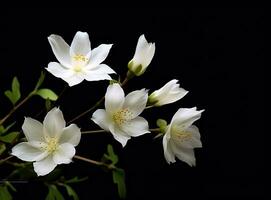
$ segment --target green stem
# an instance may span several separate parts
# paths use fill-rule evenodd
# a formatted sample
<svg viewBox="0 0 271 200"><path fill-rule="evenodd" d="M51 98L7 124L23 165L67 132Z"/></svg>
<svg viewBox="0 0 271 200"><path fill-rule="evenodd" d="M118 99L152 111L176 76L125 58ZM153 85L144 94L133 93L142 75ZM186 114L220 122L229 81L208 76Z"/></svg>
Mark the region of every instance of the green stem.
<svg viewBox="0 0 271 200"><path fill-rule="evenodd" d="M108 132L104 130L94 130L92 131L82 131L81 134L86 134L99 133Z"/></svg>
<svg viewBox="0 0 271 200"><path fill-rule="evenodd" d="M8 114L3 118L0 120L0 125L2 125L13 113L25 103L34 95L35 91L33 91L29 93L27 97L25 97L22 101L12 108Z"/></svg>
<svg viewBox="0 0 271 200"><path fill-rule="evenodd" d="M13 157L12 155L10 156L9 156L5 158L0 160L0 165L4 163Z"/></svg>
<svg viewBox="0 0 271 200"><path fill-rule="evenodd" d="M103 102L105 98L105 96L103 96L97 103L87 110L83 112L69 121L68 122L67 124L70 124L75 121L87 114L98 107ZM123 87L132 77L131 75L127 75L126 77L120 85Z"/></svg>
<svg viewBox="0 0 271 200"><path fill-rule="evenodd" d="M154 132L160 132L160 128L152 128L154 129L149 129L149 131Z"/></svg>
<svg viewBox="0 0 271 200"><path fill-rule="evenodd" d="M83 161L99 166L103 166L108 168L109 169L115 169L115 167L113 165L107 164L103 162L98 161L86 158L81 156L75 155L74 158L79 160Z"/></svg>
<svg viewBox="0 0 271 200"><path fill-rule="evenodd" d="M149 109L155 106L152 105L150 106L145 107L145 110Z"/></svg>

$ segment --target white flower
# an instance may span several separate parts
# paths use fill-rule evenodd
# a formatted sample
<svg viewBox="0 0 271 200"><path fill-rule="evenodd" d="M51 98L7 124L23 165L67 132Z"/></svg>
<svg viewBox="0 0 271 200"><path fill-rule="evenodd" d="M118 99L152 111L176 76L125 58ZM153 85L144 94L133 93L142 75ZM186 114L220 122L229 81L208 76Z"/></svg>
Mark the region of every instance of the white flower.
<svg viewBox="0 0 271 200"><path fill-rule="evenodd" d="M97 124L103 129L112 133L114 138L121 143L124 148L127 142L132 136L134 137L142 135L149 132L148 123L143 117L137 116L145 109L146 105L148 96L146 89L138 90L134 91L130 93L124 98L124 92L120 85L116 83L108 86L107 91L105 97L105 109L98 109L93 113L92 120Z"/></svg>
<svg viewBox="0 0 271 200"><path fill-rule="evenodd" d="M61 111L57 108L53 108L50 112L48 112L43 122L43 124L38 121L31 118L25 118L22 128L28 142L23 142L18 144L12 148L12 154L22 160L27 161L33 162L34 170L38 176L42 176L47 174L51 172L59 164L66 164L70 163L72 158L75 154L75 149L74 147L78 145L81 137L81 133L79 128L74 124L72 124L67 127Z"/></svg>
<svg viewBox="0 0 271 200"><path fill-rule="evenodd" d="M136 76L139 76L143 74L150 63L151 62L155 52L155 43L148 43L144 35L141 35L138 40L135 53L133 59L129 62L128 66L129 70L133 72Z"/></svg>
<svg viewBox="0 0 271 200"><path fill-rule="evenodd" d="M199 148L203 146L200 140L200 134L198 129L196 126L192 125L194 121L198 120L201 116L201 113L205 110L196 111L196 107L188 109L189 108L182 108L177 111L173 117L170 124L167 128L166 133L163 138L163 142L164 154L166 159L169 164L175 162L175 155L179 159L185 162L191 166L195 166L195 159L194 152L193 148Z"/></svg>
<svg viewBox="0 0 271 200"><path fill-rule="evenodd" d="M149 103L155 106L161 106L163 105L172 103L177 101L184 97L188 92L182 88L180 88L180 86L177 82L179 81L175 79L174 79L170 81L161 88L160 89L155 91L149 96Z"/></svg>
<svg viewBox="0 0 271 200"><path fill-rule="evenodd" d="M96 48L92 50L91 49L89 37L87 33L78 31L74 37L70 47L61 36L55 35L49 35L48 39L54 53L59 63L55 62L50 62L48 66L47 70L55 76L64 80L71 86L81 83L84 79L88 81L111 80L111 77L107 74L116 73L110 67L104 64L101 64L107 57L112 46L112 44L102 44Z"/></svg>

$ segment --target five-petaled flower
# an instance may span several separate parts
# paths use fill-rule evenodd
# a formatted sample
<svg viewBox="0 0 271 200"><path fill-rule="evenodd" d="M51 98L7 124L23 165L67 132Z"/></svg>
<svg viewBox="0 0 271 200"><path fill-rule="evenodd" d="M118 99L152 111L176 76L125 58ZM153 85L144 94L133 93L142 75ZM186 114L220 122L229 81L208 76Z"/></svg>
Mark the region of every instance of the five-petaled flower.
<svg viewBox="0 0 271 200"><path fill-rule="evenodd" d="M149 103L154 106L160 106L172 103L177 101L184 97L188 92L182 88L180 88L180 86L177 82L179 81L175 79L174 79L170 81L161 88L160 89L153 92L149 97Z"/></svg>
<svg viewBox="0 0 271 200"><path fill-rule="evenodd" d="M48 39L54 53L59 63L55 62L49 62L47 70L55 76L64 80L71 86L81 83L84 79L88 81L111 80L111 78L108 74L116 73L115 71L105 64L101 64L107 57L112 46L112 44L102 44L91 51L91 47L89 37L87 33L78 31L75 36L70 46L65 42L61 36L55 35L49 35Z"/></svg>
<svg viewBox="0 0 271 200"><path fill-rule="evenodd" d="M201 116L201 113L205 110L196 111L196 107L188 109L189 108L181 108L176 112L171 121L170 125L168 125L165 135L163 137L163 145L165 158L168 163L172 163L176 162L175 156L179 159L185 162L191 166L195 166L196 162L193 148L199 148L203 146L200 140L200 134L198 128L194 125L192 125L194 121L198 120Z"/></svg>
<svg viewBox="0 0 271 200"><path fill-rule="evenodd" d="M114 138L121 143L124 148L127 142L132 136L134 137L142 135L149 132L148 123L144 118L138 115L145 109L148 97L148 93L145 89L137 90L130 93L125 97L124 92L120 85L116 83L108 86L105 97L105 109L98 109L93 113L92 120L97 124L103 129L112 133Z"/></svg>
<svg viewBox="0 0 271 200"><path fill-rule="evenodd" d="M66 164L70 163L72 158L75 154L75 149L74 147L78 145L81 137L81 133L79 128L74 124L72 124L67 127L64 119L61 110L57 108L53 108L52 110L48 112L44 119L43 124L38 121L31 118L25 118L22 128L28 142L22 142L18 144L12 148L12 154L22 160L27 161L33 162L34 170L38 176L42 176L47 174L51 172L59 164Z"/></svg>
<svg viewBox="0 0 271 200"><path fill-rule="evenodd" d="M144 35L141 35L138 40L138 41L133 59L128 63L128 67L131 72L137 76L139 76L143 74L146 70L152 60L153 57L155 52L155 43L148 43Z"/></svg>

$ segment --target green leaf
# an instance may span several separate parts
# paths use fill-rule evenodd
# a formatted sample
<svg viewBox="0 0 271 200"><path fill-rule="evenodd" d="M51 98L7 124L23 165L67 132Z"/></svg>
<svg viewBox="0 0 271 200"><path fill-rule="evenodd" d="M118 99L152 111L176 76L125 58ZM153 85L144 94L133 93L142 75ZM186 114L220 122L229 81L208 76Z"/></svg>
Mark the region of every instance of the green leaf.
<svg viewBox="0 0 271 200"><path fill-rule="evenodd" d="M3 200L12 200L12 197L7 187L8 186L0 186L0 199Z"/></svg>
<svg viewBox="0 0 271 200"><path fill-rule="evenodd" d="M58 97L52 90L48 89L40 89L36 92L35 93L35 94L40 96L45 99L50 99L48 100L56 101Z"/></svg>
<svg viewBox="0 0 271 200"><path fill-rule="evenodd" d="M46 200L65 200L63 196L55 185L49 185L48 188L49 189L48 193L46 197Z"/></svg>
<svg viewBox="0 0 271 200"><path fill-rule="evenodd" d="M74 199L75 200L79 200L79 198L77 194L74 190L73 188L66 184L63 186L66 188L68 195Z"/></svg>
<svg viewBox="0 0 271 200"><path fill-rule="evenodd" d="M6 145L5 144L0 142L0 156L6 149Z"/></svg>
<svg viewBox="0 0 271 200"><path fill-rule="evenodd" d="M16 139L20 132L12 132L3 136L0 136L0 141L6 142L7 143L11 143Z"/></svg>
<svg viewBox="0 0 271 200"><path fill-rule="evenodd" d="M38 81L35 87L35 91L36 90L40 87L43 82L45 78L45 74L42 70Z"/></svg>
<svg viewBox="0 0 271 200"><path fill-rule="evenodd" d="M126 192L125 177L125 173L123 169L119 168L116 169L112 171L113 179L113 181L116 185L117 183L119 197L123 199L126 197Z"/></svg>
<svg viewBox="0 0 271 200"><path fill-rule="evenodd" d="M113 166L114 165L118 162L118 157L114 152L113 148L111 144L108 144L107 148L108 154L109 157L112 162Z"/></svg>
<svg viewBox="0 0 271 200"><path fill-rule="evenodd" d="M21 96L20 89L20 85L18 80L17 77L14 77L12 82L11 91L9 90L5 91L4 93L12 103L14 106L20 98Z"/></svg>

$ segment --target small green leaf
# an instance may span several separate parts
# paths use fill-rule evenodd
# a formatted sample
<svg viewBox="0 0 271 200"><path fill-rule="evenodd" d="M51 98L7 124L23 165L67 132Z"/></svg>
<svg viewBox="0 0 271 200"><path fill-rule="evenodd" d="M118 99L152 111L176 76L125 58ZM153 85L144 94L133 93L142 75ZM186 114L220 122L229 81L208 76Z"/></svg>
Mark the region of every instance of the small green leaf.
<svg viewBox="0 0 271 200"><path fill-rule="evenodd" d="M0 199L3 200L12 200L12 197L7 187L8 186L0 186Z"/></svg>
<svg viewBox="0 0 271 200"><path fill-rule="evenodd" d="M5 144L0 142L0 156L6 149L6 145Z"/></svg>
<svg viewBox="0 0 271 200"><path fill-rule="evenodd" d="M35 87L35 91L36 90L40 87L43 82L45 78L45 72L41 71L41 73L38 81Z"/></svg>
<svg viewBox="0 0 271 200"><path fill-rule="evenodd" d="M49 185L48 187L49 191L46 197L46 200L65 200L63 196L55 185Z"/></svg>
<svg viewBox="0 0 271 200"><path fill-rule="evenodd" d="M74 190L73 188L66 184L63 186L66 188L68 195L74 199L75 200L79 200L79 198L77 194Z"/></svg>
<svg viewBox="0 0 271 200"><path fill-rule="evenodd" d="M4 135L0 136L0 141L6 142L7 143L11 143L16 139L19 134L19 132L12 132L8 134L7 134L3 136Z"/></svg>
<svg viewBox="0 0 271 200"><path fill-rule="evenodd" d="M119 81L113 79L109 81L110 86L111 85L115 83L119 83Z"/></svg>
<svg viewBox="0 0 271 200"><path fill-rule="evenodd" d="M112 171L113 179L113 181L116 185L117 183L119 197L123 199L126 197L126 192L125 177L125 173L123 169L119 168L116 169Z"/></svg>
<svg viewBox="0 0 271 200"><path fill-rule="evenodd" d="M20 98L21 96L20 89L20 85L18 80L17 77L14 77L12 82L12 86L11 91L9 90L5 91L4 93L12 103L14 106Z"/></svg>
<svg viewBox="0 0 271 200"><path fill-rule="evenodd" d="M118 157L114 152L113 148L111 144L108 144L107 148L108 154L109 157L112 162L113 166L114 165L118 162Z"/></svg>
<svg viewBox="0 0 271 200"><path fill-rule="evenodd" d="M56 101L58 97L52 90L48 89L39 89L35 94L40 96L45 99L50 99L48 100Z"/></svg>

